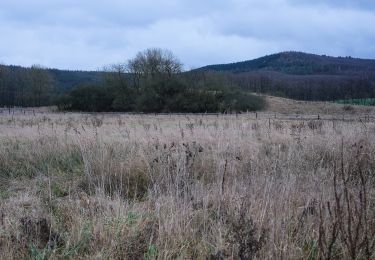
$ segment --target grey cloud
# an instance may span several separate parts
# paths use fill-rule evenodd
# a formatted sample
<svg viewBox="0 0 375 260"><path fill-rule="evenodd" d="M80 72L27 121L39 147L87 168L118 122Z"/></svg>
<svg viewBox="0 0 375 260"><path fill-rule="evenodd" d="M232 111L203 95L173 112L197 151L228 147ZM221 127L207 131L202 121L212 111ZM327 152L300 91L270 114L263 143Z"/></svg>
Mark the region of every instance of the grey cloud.
<svg viewBox="0 0 375 260"><path fill-rule="evenodd" d="M30 65L36 63L52 67L79 69L96 69L106 64L122 61L133 56L136 52L149 47L169 48L178 55L188 68L214 63L229 62L254 58L270 53L287 50L297 50L334 55L368 57L374 58L375 48L372 43L375 37L373 26L375 22L375 14L369 10L370 1L361 1L352 7L348 2L340 6L338 2L327 4L322 0L310 5L307 1L281 0L262 1L258 0L213 0L207 1L189 0L163 0L159 1L145 0L131 1L109 0L105 2L89 0L57 0L53 1L41 0L18 1L2 0L0 4L0 34L5 35L0 42L0 61L10 64Z"/></svg>
<svg viewBox="0 0 375 260"><path fill-rule="evenodd" d="M296 5L313 5L311 6L318 5L325 5L331 7L342 9L343 8L370 10L374 10L375 8L375 1L371 0L316 0L312 1L306 0L289 0L291 4L292 3Z"/></svg>

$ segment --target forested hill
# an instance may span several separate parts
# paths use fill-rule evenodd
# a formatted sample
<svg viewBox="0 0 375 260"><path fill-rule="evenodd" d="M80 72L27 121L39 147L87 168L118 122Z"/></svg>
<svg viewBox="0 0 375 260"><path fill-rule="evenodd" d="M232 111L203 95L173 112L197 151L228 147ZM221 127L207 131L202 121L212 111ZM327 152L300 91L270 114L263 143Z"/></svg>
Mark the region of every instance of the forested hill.
<svg viewBox="0 0 375 260"><path fill-rule="evenodd" d="M298 52L282 52L252 60L228 64L216 65L210 65L196 70L199 71L206 71L223 72L227 74L235 84L248 91L291 98L300 100L315 101L332 101L346 99L352 99L375 98L375 60L346 57L333 57L322 55L317 55Z"/></svg>
<svg viewBox="0 0 375 260"><path fill-rule="evenodd" d="M361 73L375 73L375 60L354 58L350 57L332 57L324 55L318 55L299 52L283 52L281 53L274 54L251 60L227 64L211 65L201 68L201 70L222 71L237 73L260 71L273 71L287 74L302 75L322 74L335 75L351 75Z"/></svg>

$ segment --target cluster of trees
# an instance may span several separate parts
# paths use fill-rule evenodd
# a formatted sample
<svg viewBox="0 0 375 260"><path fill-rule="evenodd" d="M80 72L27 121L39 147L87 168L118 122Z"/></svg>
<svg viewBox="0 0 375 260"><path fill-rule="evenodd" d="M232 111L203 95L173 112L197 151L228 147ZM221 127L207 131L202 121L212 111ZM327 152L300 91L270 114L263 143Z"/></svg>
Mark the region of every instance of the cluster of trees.
<svg viewBox="0 0 375 260"><path fill-rule="evenodd" d="M53 98L56 93L54 86L55 84L53 77L43 68L41 66L35 65L28 69L17 67L0 65L0 106L14 107L15 106L42 106L51 105Z"/></svg>
<svg viewBox="0 0 375 260"><path fill-rule="evenodd" d="M105 68L103 84L95 85L86 85L76 88L62 96L58 102L59 108L64 110L85 111L162 112L218 112L251 111L261 109L264 105L263 98L244 92L229 85L229 81L218 73L213 73L197 71L182 73L182 64L171 51L159 49L149 49L139 53L136 57L123 64L117 64Z"/></svg>

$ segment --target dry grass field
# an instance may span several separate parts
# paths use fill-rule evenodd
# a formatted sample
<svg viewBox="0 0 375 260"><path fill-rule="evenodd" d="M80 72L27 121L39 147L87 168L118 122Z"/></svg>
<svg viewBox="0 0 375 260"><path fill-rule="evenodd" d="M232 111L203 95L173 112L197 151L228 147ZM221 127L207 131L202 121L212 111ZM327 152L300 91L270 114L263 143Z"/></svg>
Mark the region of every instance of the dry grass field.
<svg viewBox="0 0 375 260"><path fill-rule="evenodd" d="M352 120L315 120L313 115L311 120L272 118L266 113L233 115L156 115L25 113L9 114L5 112L0 115L0 259L232 259L374 259L375 233L375 121L358 118L349 112Z"/></svg>
<svg viewBox="0 0 375 260"><path fill-rule="evenodd" d="M306 114L337 115L335 116L344 114L349 115L354 115L375 114L375 107L371 106L347 105L346 107L345 105L328 102L319 102L301 101L278 97L270 96L265 96L266 103L267 105L266 110L269 112L274 112L284 114Z"/></svg>

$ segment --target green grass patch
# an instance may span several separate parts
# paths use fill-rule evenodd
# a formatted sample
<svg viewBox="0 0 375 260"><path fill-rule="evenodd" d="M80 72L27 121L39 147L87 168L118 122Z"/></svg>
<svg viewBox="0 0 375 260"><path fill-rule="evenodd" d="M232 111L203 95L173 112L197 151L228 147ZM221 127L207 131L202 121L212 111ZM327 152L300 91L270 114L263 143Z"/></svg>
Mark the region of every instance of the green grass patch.
<svg viewBox="0 0 375 260"><path fill-rule="evenodd" d="M371 106L375 106L375 98L366 98L362 99L350 99L338 100L334 101L334 103L350 105L356 105Z"/></svg>
<svg viewBox="0 0 375 260"><path fill-rule="evenodd" d="M47 144L36 141L32 141L24 142L16 140L17 141L5 142L0 146L0 152L5 155L0 157L0 178L9 179L23 177L31 178L40 173L46 174L56 172L70 173L75 173L83 168L83 161L79 150L74 148L67 148L63 146Z"/></svg>

